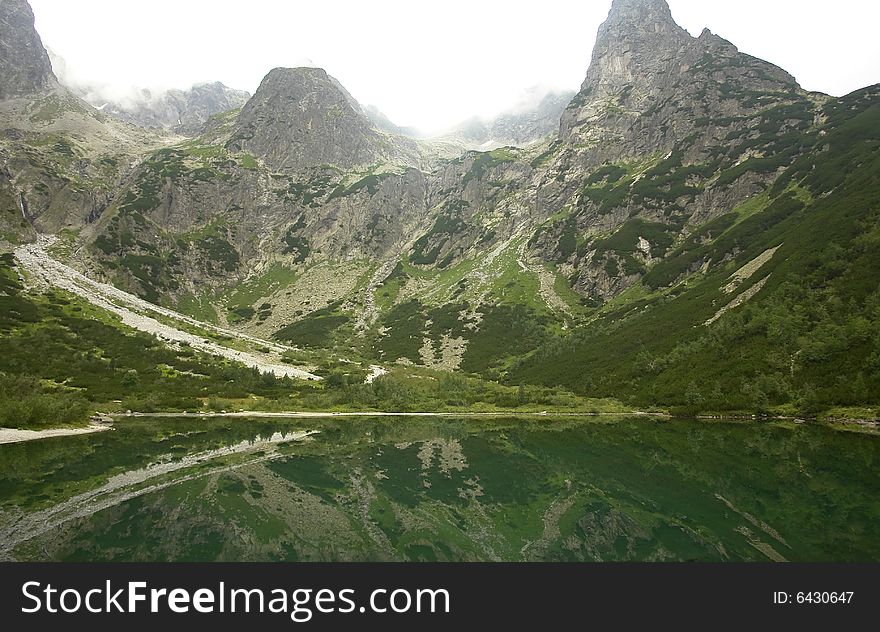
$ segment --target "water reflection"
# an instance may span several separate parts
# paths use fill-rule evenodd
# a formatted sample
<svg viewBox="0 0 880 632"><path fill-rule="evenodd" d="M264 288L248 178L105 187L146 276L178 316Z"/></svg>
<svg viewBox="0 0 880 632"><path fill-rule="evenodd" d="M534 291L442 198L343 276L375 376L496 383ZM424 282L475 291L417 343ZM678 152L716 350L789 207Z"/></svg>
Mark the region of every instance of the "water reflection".
<svg viewBox="0 0 880 632"><path fill-rule="evenodd" d="M810 426L620 419L493 419L371 418L318 420L140 420L123 423L116 432L0 448L0 465L5 476L0 483L0 549L14 559L211 560L866 560L880 560L880 491L875 474L879 438Z"/></svg>

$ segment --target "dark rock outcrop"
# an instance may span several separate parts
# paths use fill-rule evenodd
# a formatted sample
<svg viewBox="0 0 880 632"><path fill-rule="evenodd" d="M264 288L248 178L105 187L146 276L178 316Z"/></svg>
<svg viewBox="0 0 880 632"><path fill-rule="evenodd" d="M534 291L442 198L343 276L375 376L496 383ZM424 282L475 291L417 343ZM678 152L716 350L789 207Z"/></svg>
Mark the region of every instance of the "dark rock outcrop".
<svg viewBox="0 0 880 632"><path fill-rule="evenodd" d="M0 100L37 94L51 89L56 83L49 57L34 26L34 16L30 6L26 0L3 0L0 4Z"/></svg>

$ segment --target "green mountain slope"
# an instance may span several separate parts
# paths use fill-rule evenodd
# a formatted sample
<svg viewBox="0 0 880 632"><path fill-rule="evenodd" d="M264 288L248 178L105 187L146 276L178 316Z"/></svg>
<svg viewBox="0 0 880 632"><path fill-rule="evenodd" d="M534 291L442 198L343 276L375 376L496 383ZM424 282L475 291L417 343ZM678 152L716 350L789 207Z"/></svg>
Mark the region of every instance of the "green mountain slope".
<svg viewBox="0 0 880 632"><path fill-rule="evenodd" d="M877 283L880 254L880 87L874 86L827 104L822 113L825 124L807 137L813 146L753 201L703 227L646 275L639 299L611 304L590 323L520 362L507 377L513 381L564 385L578 392L597 396L612 393L636 405L677 406L697 411L732 410L764 411L778 407L812 414L827 407L880 405L880 290Z"/></svg>

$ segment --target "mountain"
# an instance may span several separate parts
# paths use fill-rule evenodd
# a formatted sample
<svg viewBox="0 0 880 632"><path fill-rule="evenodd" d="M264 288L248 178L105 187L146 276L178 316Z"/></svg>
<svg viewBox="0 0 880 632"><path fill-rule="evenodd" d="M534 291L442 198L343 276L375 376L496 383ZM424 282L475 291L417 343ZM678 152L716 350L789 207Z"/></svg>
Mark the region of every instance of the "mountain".
<svg viewBox="0 0 880 632"><path fill-rule="evenodd" d="M600 28L589 71L580 91L562 117L560 140L593 146L608 145L611 151L620 150L641 154L672 149L676 143L694 133L715 134L709 141L718 142L716 126L707 127L703 120L709 115L721 120L723 113L733 117L790 99L801 92L794 78L773 65L741 53L730 43L714 35L707 29L696 39L675 23L665 0L615 0L608 19ZM595 161L623 156L587 150Z"/></svg>
<svg viewBox="0 0 880 632"><path fill-rule="evenodd" d="M57 84L48 55L34 27L34 15L27 0L4 0L0 7L0 100L31 95L49 90Z"/></svg>
<svg viewBox="0 0 880 632"><path fill-rule="evenodd" d="M0 246L34 239L36 231L54 232L66 229L77 231L100 215L113 198L127 170L146 152L161 146L162 140L153 134L112 122L58 82L53 72L49 57L34 27L34 16L28 3L22 0L4 0L0 8L0 167Z"/></svg>
<svg viewBox="0 0 880 632"><path fill-rule="evenodd" d="M141 88L132 88L127 91L121 91L113 87L84 81L71 72L65 59L48 49L53 70L60 83L98 110L119 120L138 126L160 130L167 130L188 136L194 136L200 133L205 123L213 115L241 108L251 96L248 92L232 89L219 82L207 82L196 84L187 90L152 90Z"/></svg>
<svg viewBox="0 0 880 632"><path fill-rule="evenodd" d="M72 230L72 264L154 302L300 348L298 358L328 367L338 358L402 370L450 370L512 385L560 387L582 396L617 398L632 406L718 410L797 412L880 405L880 313L875 280L880 261L878 231L880 88L873 86L840 99L806 91L784 70L748 55L707 30L695 38L677 26L665 0L613 0L579 94L550 99L533 114L477 125L467 132L475 142L499 134L513 140L556 129L542 142L449 156L439 144L405 137L379 124L324 70L275 68L241 110L213 115L195 139L146 151L105 182L78 179L75 190L106 193L105 205L93 214L70 213L62 223L37 192L47 177L7 158L9 180L12 199L26 188L33 222L42 230ZM18 151L46 146L22 133ZM73 159L60 172L73 182ZM58 169L43 156L42 170Z"/></svg>
<svg viewBox="0 0 880 632"><path fill-rule="evenodd" d="M205 291L227 290L256 272L270 268L301 269L320 261L371 260L397 254L426 215L426 175L414 166L422 159L415 141L376 130L355 100L323 70L303 68L272 70L243 109L218 115L209 121L202 136L151 155L137 168L110 211L84 233L94 262L99 262L116 282L152 300L202 297ZM344 274L313 290L311 281L300 291L318 293L308 300L317 309L351 290L355 281ZM279 324L297 308L282 303L271 322Z"/></svg>
<svg viewBox="0 0 880 632"><path fill-rule="evenodd" d="M261 158L272 168L294 170L322 165L334 165L343 169L393 161L400 156L385 135L378 132L366 116L361 107L341 85L323 70L314 68L276 68L265 77L255 95L243 108L227 146L233 150L250 152Z"/></svg>
<svg viewBox="0 0 880 632"><path fill-rule="evenodd" d="M490 150L507 146L524 147L543 140L550 135L558 132L561 115L576 93L565 91L547 91L537 101L529 100L510 110L488 119L474 118L462 123L444 137L462 141L473 149Z"/></svg>

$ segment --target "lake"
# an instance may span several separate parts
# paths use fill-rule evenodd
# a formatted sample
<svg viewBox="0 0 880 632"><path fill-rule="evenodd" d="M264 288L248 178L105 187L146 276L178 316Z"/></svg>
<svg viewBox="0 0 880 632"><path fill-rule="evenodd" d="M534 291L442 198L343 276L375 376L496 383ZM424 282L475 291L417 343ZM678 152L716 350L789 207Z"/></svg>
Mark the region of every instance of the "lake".
<svg viewBox="0 0 880 632"><path fill-rule="evenodd" d="M337 419L135 419L120 421L114 431L0 446L0 559L79 561L477 561L880 561L880 436L810 425L620 418L473 419L408 417Z"/></svg>

